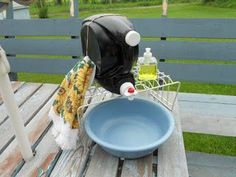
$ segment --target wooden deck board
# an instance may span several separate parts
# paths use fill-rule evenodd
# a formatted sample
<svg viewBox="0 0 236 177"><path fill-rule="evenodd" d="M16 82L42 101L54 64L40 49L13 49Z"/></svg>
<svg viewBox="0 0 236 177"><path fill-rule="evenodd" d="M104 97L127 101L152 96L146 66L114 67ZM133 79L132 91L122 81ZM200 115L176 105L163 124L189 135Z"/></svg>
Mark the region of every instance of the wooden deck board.
<svg viewBox="0 0 236 177"><path fill-rule="evenodd" d="M197 152L190 152L186 154L188 155L187 156L189 171L190 176L195 177L235 177L236 175L236 156L224 156L220 155L203 153Z"/></svg>
<svg viewBox="0 0 236 177"><path fill-rule="evenodd" d="M78 147L76 150L67 151L63 151L54 168L51 174L52 177L65 176L81 176L85 167L89 152L90 152L90 148L88 147L86 148L85 146L90 146L92 142L87 138L85 139L87 140L83 140L84 142L87 141L88 144L87 145Z"/></svg>
<svg viewBox="0 0 236 177"><path fill-rule="evenodd" d="M113 156L109 154L104 151L97 145L96 144L94 155L93 155L89 166L86 173L85 177L93 177L97 176L102 177L116 177L118 166L119 158Z"/></svg>
<svg viewBox="0 0 236 177"><path fill-rule="evenodd" d="M50 121L48 118L48 112L52 104L53 98L51 98L45 105L34 117L29 123L26 127L25 129L28 135L31 144L35 147L37 146L41 139L39 139L41 136L45 131L49 125ZM14 139L10 145L7 148L0 156L0 174L3 176L11 176L16 168L22 165L23 160L19 150L18 147L16 139Z"/></svg>
<svg viewBox="0 0 236 177"><path fill-rule="evenodd" d="M225 104L232 104L236 105L236 96L223 95L207 94L191 93L179 93L178 98L179 101L181 102L181 101L198 102L212 103Z"/></svg>
<svg viewBox="0 0 236 177"><path fill-rule="evenodd" d="M28 123L34 116L43 106L48 100L52 95L54 93L58 86L56 85L49 84L45 84L37 90L20 108L20 110L24 122L26 126ZM10 119L8 119L1 125L0 134L0 140L1 138L0 145L0 152L2 153L6 148L12 141L14 138L14 130L11 124Z"/></svg>
<svg viewBox="0 0 236 177"><path fill-rule="evenodd" d="M34 84L26 83L20 88L19 89L15 94L15 98L16 102L19 107L38 89L39 89L39 87L43 84ZM4 103L1 105L0 106L0 127L2 123L8 118L8 114L6 109Z"/></svg>
<svg viewBox="0 0 236 177"><path fill-rule="evenodd" d="M65 176L81 176L83 173L85 169L86 165L88 159L92 144L92 140L86 135L85 131L83 131L82 139L79 141L81 141L81 145L77 150L73 151L63 151L56 165L51 174L52 177ZM97 98L95 98L91 100L91 103L98 101ZM93 108L91 106L85 111L88 111ZM102 97L98 99L104 99Z"/></svg>
<svg viewBox="0 0 236 177"><path fill-rule="evenodd" d="M231 136L236 137L236 119L234 118L228 118L216 117L214 118L206 116L195 115L189 114L191 115L185 115L181 117L183 131L187 132L198 133L210 134L214 135Z"/></svg>
<svg viewBox="0 0 236 177"><path fill-rule="evenodd" d="M24 83L25 82L12 81L11 84L12 88L14 92L15 93ZM3 102L1 95L0 93L0 106Z"/></svg>
<svg viewBox="0 0 236 177"><path fill-rule="evenodd" d="M121 177L152 177L153 175L152 168L153 156L151 153L151 155L141 158L134 160L125 160L123 166L122 170Z"/></svg>
<svg viewBox="0 0 236 177"><path fill-rule="evenodd" d="M17 174L16 176L18 177L22 177L24 176L29 177L27 176L35 177L40 174L44 172L46 173L48 172L49 173L51 169L53 164L52 163L58 153L59 151L60 153L60 149L58 146L55 142L50 130L46 132L46 134L38 145L35 150L36 151L36 155L30 161L26 162L22 168Z"/></svg>
<svg viewBox="0 0 236 177"><path fill-rule="evenodd" d="M202 94L189 94L185 93L179 95L180 114L183 131L199 133L213 134L217 135L230 136L236 136L236 96L211 95Z"/></svg>
<svg viewBox="0 0 236 177"><path fill-rule="evenodd" d="M16 139L12 139L11 143L7 145L5 150L0 153L0 176L9 176L13 175L20 176L36 176L39 172L48 171L53 176L79 176L84 175L85 177L96 176L117 176L119 160L100 149L100 147L95 147L94 155L91 154L92 142L85 133L82 139L84 146L80 146L76 151L61 151L55 143L54 139L51 135L50 128L51 124L48 118L48 112L53 100L52 96L58 86L50 84L45 84L41 86L36 84L28 83L14 83L13 85L18 105L21 105L20 109L24 120L27 125L26 130L33 148L37 151L36 156L30 161L24 162L18 148ZM236 133L232 131L236 125L231 122L235 122L236 118L234 113L235 109L235 97L209 95L205 95L185 94L180 96L179 98L180 106L180 115L182 119L182 125L184 130L203 133L201 132L211 133L236 135ZM158 165L154 164L158 171L158 175L161 177L169 176L182 177L188 176L185 153L183 144L183 140L180 123L178 115L178 111L179 107L177 106L174 112L176 120L176 129L173 136L164 144L158 149L158 160L153 160L153 155L148 156L137 160L124 160L122 168L120 172L121 177L129 177L136 176L149 177L153 176L153 163L158 161ZM13 136L6 135L13 131L8 118L5 121L2 117L6 116L6 111L3 110L4 104L1 105L1 97L0 100L0 120L4 120L0 126L0 144ZM205 113L197 112L204 107L208 107L212 110ZM220 110L226 107L227 112L223 112ZM219 113L215 112L217 108ZM221 127L228 127L226 129Z"/></svg>
<svg viewBox="0 0 236 177"><path fill-rule="evenodd" d="M236 104L223 104L215 103L197 102L190 102L184 101L186 102L181 102L179 103L181 108L180 107L181 114L185 113L189 113L193 115L196 114L198 114L202 116L206 116L210 118L220 117L225 118L235 118L236 120Z"/></svg>
<svg viewBox="0 0 236 177"><path fill-rule="evenodd" d="M31 174L28 176L34 176L41 171L42 172L46 172L46 175L49 175L49 173L51 174L52 170L57 162L58 159L61 155L67 157L67 154L74 156L72 151L64 151L62 155L62 150L59 149L55 143L55 142L54 138L50 135L48 135L49 134L51 134L51 132L46 133L48 134L46 135L49 136L48 144L53 146L56 147L52 153L51 152L51 150L48 151L49 153L45 153L45 151L47 152L46 148L47 150L48 145L46 145L46 147L41 143L42 145L37 148L37 151L39 151L39 155L37 158L37 152L36 155L36 159L33 159L34 162L29 162L25 164L19 173L18 176L20 176L24 174ZM73 159L70 159L70 162L74 163ZM77 150L79 151L82 149L80 148ZM75 165L75 169L74 172L76 170L76 166ZM57 176L62 174L59 173ZM77 159L77 156L74 158ZM53 175L53 174L51 175L52 177ZM60 163L59 161L58 164Z"/></svg>
<svg viewBox="0 0 236 177"><path fill-rule="evenodd" d="M173 113L175 120L175 128L170 138L163 144L158 148L158 175L161 177L189 177L186 158L184 145L181 126L181 123L179 115L179 109L178 104L176 104Z"/></svg>

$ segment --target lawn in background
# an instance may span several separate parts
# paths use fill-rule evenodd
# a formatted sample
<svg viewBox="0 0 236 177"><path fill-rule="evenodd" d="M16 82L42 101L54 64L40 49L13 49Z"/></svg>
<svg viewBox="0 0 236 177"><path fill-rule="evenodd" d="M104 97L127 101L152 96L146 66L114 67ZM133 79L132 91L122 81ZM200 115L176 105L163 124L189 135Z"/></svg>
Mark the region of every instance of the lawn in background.
<svg viewBox="0 0 236 177"><path fill-rule="evenodd" d="M204 134L190 133L184 132L184 142L186 151L195 151L209 153L214 154L227 155L232 156L236 156L236 137L228 137L224 136L208 135Z"/></svg>
<svg viewBox="0 0 236 177"><path fill-rule="evenodd" d="M174 5L169 5L168 16L168 17L173 18L234 18L236 17L236 13L235 9L214 7L204 5L196 4L172 4ZM160 18L161 16L162 10L161 6L157 7L138 7L134 8L118 9L110 9L90 10L84 10L80 12L80 17L85 17L89 16L93 14L102 13L116 13L131 17L152 18L150 17Z"/></svg>
<svg viewBox="0 0 236 177"><path fill-rule="evenodd" d="M231 8L223 8L204 5L197 3L186 3L182 4L169 4L168 17L175 18L231 18L236 18L236 13L235 9ZM94 14L103 13L112 13L121 14L131 18L133 17L148 18L152 17L159 18L161 17L162 9L161 5L155 6L147 6L129 7L129 5L118 5L108 6L100 4L101 5L94 5L89 8L83 8L79 10L79 17L84 18ZM62 6L48 6L49 18L69 18L69 5ZM30 9L31 16L37 18L37 10L33 5ZM131 2L127 4L132 4Z"/></svg>

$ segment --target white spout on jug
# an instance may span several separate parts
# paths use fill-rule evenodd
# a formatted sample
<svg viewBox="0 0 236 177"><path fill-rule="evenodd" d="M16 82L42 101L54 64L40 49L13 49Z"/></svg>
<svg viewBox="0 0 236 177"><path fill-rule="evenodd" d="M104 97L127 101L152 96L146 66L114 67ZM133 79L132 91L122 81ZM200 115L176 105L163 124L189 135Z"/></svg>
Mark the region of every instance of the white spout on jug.
<svg viewBox="0 0 236 177"><path fill-rule="evenodd" d="M137 94L137 92L134 86L131 82L127 82L123 83L120 87L120 93L123 97L124 96L128 97L129 100L133 100L135 95Z"/></svg>

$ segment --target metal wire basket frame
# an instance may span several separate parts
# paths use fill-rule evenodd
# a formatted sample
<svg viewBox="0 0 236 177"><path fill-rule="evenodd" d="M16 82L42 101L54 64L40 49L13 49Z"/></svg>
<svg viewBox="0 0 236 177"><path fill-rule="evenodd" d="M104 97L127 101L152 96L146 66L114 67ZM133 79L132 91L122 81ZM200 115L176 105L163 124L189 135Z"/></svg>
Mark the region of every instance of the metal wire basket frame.
<svg viewBox="0 0 236 177"><path fill-rule="evenodd" d="M174 105L180 88L180 82L178 81L173 81L169 75L167 75L163 72L157 71L158 79L154 80L148 80L142 81L137 79L137 68L134 68L133 72L136 79L135 84L136 89L138 93L137 94L144 97L148 97L150 100L150 95L153 100L161 103L162 104L171 111L174 109ZM83 109L82 113L83 112L90 106L99 104L106 101L114 99L121 96L121 95L114 94L110 92L99 86L93 86L88 89L86 96L85 97L84 105L80 106L78 110Z"/></svg>

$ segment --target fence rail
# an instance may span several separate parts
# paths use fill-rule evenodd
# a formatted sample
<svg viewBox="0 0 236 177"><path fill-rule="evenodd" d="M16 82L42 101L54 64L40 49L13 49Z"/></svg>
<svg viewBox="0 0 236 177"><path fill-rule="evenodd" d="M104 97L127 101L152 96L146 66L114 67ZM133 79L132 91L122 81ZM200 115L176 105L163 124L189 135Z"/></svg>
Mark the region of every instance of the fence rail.
<svg viewBox="0 0 236 177"><path fill-rule="evenodd" d="M80 30L82 19L71 18L69 19L43 19L21 20L15 20L9 19L0 21L0 36L16 36L16 38L0 38L0 45L5 49L7 54L11 56L9 58L12 68L12 72L28 72L51 73L65 73L78 61L75 59L64 59L60 56L81 56ZM236 42L231 39L236 39L236 19L187 19L165 18L158 18L154 19L131 19L136 29L145 39L140 44L140 56L146 47L151 47L154 54L163 59L178 59L193 60L197 59L208 60L236 61ZM236 83L236 64L232 63L228 64L191 64L160 62L159 68L179 80L185 80L222 83ZM231 40L217 41L219 40L201 42L194 38L226 38ZM169 37L176 38L189 38L187 41L182 39L168 41ZM153 38L147 41L147 37ZM167 38L167 40L159 40L162 39ZM71 37L76 35L76 38ZM30 55L37 55L33 57Z"/></svg>

